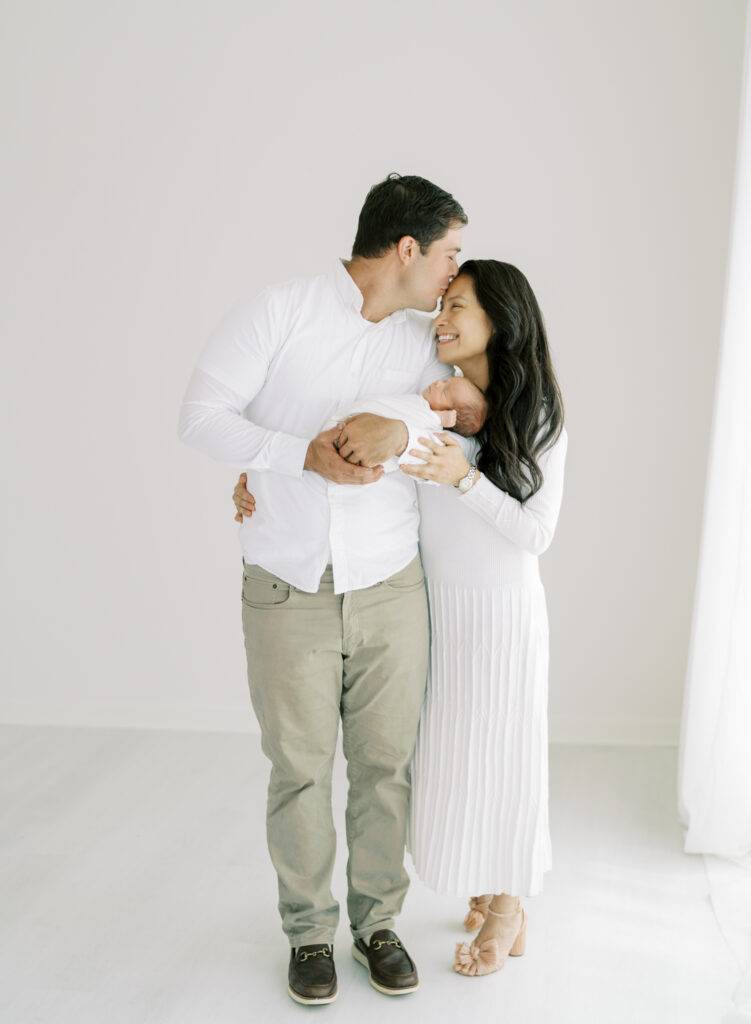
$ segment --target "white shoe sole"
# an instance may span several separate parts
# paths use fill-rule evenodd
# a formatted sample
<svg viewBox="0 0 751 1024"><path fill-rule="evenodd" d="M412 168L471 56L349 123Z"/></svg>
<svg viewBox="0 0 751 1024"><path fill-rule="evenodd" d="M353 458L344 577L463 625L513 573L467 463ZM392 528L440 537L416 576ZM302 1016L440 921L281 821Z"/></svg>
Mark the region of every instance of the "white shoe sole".
<svg viewBox="0 0 751 1024"><path fill-rule="evenodd" d="M288 993L293 1000L302 1005L321 1005L331 1003L337 999L338 995L338 986L332 995L326 997L314 998L310 998L304 997L297 993L288 984Z"/></svg>
<svg viewBox="0 0 751 1024"><path fill-rule="evenodd" d="M352 949L353 958L359 963L368 969L370 983L376 990L385 995L392 996L398 996L415 992L419 989L419 982L415 985L411 987L398 989L384 987L375 980L370 972L370 966L366 956L359 949L354 943Z"/></svg>

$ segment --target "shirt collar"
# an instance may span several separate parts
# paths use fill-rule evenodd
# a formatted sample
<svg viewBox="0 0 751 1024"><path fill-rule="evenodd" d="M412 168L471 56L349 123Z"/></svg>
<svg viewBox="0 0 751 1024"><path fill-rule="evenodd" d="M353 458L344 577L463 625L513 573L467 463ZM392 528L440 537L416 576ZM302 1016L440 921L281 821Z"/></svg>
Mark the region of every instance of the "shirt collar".
<svg viewBox="0 0 751 1024"><path fill-rule="evenodd" d="M345 306L352 307L360 316L361 314L364 298L360 290L344 265L345 261L341 258L336 261L332 274L333 282L336 289ZM387 322L396 323L402 322L406 317L406 309L399 309L377 323L381 324Z"/></svg>

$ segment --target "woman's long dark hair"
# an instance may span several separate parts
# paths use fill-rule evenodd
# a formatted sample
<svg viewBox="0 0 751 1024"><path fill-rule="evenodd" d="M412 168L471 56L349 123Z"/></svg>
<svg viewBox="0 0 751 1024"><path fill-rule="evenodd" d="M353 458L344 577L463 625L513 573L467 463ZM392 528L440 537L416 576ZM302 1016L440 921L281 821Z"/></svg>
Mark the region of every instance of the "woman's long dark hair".
<svg viewBox="0 0 751 1024"><path fill-rule="evenodd" d="M551 360L543 318L535 296L525 276L514 266L493 260L470 260L461 265L459 276L471 278L479 303L492 323L492 332L487 348L489 382L485 395L488 406L487 418L477 437L481 447L478 467L494 484L520 501L525 501L540 488L543 478L537 459L560 435L563 425L563 403Z"/></svg>

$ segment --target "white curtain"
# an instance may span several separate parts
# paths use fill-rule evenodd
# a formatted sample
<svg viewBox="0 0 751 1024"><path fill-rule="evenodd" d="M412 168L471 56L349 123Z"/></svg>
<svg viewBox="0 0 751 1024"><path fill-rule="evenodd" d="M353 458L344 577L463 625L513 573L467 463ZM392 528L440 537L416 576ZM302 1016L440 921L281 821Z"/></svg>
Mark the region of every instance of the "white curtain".
<svg viewBox="0 0 751 1024"><path fill-rule="evenodd" d="M726 300L691 642L684 703L679 769L680 814L687 828L685 851L706 854L711 896L719 922L745 976L734 996L737 1008L751 1012L751 889L748 882L751 869L751 81L751 14L746 25L745 62ZM737 915L738 899L750 901L746 912Z"/></svg>

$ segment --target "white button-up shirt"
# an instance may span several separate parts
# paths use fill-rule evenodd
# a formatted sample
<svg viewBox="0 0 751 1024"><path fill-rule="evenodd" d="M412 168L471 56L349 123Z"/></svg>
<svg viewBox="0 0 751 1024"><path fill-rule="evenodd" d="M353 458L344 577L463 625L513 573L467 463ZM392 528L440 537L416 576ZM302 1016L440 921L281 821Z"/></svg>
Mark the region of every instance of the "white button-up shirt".
<svg viewBox="0 0 751 1024"><path fill-rule="evenodd" d="M180 411L180 439L216 459L242 467L248 474L248 488L256 497L256 512L239 528L244 561L259 565L303 591L316 592L327 561L332 563L336 594L371 586L403 568L417 554L418 514L413 480L399 472L386 474L377 482L369 485L337 485L303 468L308 445L338 408L363 396L396 395L423 390L431 381L451 375L452 370L437 361L431 319L412 310L399 310L375 324L362 318L363 296L340 260L329 274L270 287L229 316L209 342L199 360Z"/></svg>

